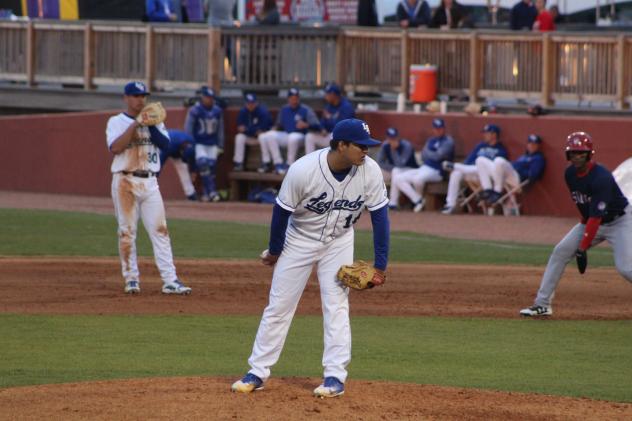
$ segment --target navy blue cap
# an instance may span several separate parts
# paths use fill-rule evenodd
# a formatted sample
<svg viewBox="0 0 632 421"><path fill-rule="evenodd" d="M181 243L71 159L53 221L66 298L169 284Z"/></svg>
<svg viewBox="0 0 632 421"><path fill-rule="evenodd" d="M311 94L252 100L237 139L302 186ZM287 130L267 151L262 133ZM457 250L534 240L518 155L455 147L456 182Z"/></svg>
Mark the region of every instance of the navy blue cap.
<svg viewBox="0 0 632 421"><path fill-rule="evenodd" d="M337 95L341 95L341 90L339 86L337 84L333 83L329 83L325 88L325 93L330 94L328 93L333 93Z"/></svg>
<svg viewBox="0 0 632 421"><path fill-rule="evenodd" d="M332 134L332 140L337 141L345 141L366 146L377 146L381 144L381 142L371 138L368 124L362 120L356 119L346 119L337 123L334 128Z"/></svg>
<svg viewBox="0 0 632 421"><path fill-rule="evenodd" d="M542 141L541 137L535 134L530 134L527 139L529 143L533 143L540 144L542 143Z"/></svg>
<svg viewBox="0 0 632 421"><path fill-rule="evenodd" d="M485 132L492 132L498 134L500 134L500 129L497 125L493 124L489 124L485 125L482 131Z"/></svg>
<svg viewBox="0 0 632 421"><path fill-rule="evenodd" d="M445 122L443 119L439 118L435 118L432 122L432 127L435 128L445 128Z"/></svg>
<svg viewBox="0 0 632 421"><path fill-rule="evenodd" d="M203 86L200 90L200 94L203 96L214 98L215 98L215 93L213 89L206 86Z"/></svg>
<svg viewBox="0 0 632 421"><path fill-rule="evenodd" d="M288 91L287 95L288 97L293 96L299 96L299 90L295 88L290 88Z"/></svg>
<svg viewBox="0 0 632 421"><path fill-rule="evenodd" d="M245 95L245 102L249 103L253 103L257 102L257 100L256 95L252 93L249 93Z"/></svg>
<svg viewBox="0 0 632 421"><path fill-rule="evenodd" d="M386 136L390 138L394 138L398 137L399 133L397 129L393 127L389 127L386 131Z"/></svg>
<svg viewBox="0 0 632 421"><path fill-rule="evenodd" d="M150 94L145 84L141 82L135 81L134 82L130 82L125 85L124 91L125 95L150 95Z"/></svg>

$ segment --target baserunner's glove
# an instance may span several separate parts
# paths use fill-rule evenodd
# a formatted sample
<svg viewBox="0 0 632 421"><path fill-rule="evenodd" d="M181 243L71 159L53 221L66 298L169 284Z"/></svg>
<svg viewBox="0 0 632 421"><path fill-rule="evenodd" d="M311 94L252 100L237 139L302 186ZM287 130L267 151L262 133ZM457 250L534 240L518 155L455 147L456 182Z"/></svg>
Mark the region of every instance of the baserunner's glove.
<svg viewBox="0 0 632 421"><path fill-rule="evenodd" d="M577 249L575 253L576 260L578 269L580 274L584 274L586 270L588 261L587 260L587 254L585 250Z"/></svg>
<svg viewBox="0 0 632 421"><path fill-rule="evenodd" d="M159 124L163 122L166 118L166 111L160 102L154 102L148 104L144 107L136 118L138 123L144 126L154 126Z"/></svg>

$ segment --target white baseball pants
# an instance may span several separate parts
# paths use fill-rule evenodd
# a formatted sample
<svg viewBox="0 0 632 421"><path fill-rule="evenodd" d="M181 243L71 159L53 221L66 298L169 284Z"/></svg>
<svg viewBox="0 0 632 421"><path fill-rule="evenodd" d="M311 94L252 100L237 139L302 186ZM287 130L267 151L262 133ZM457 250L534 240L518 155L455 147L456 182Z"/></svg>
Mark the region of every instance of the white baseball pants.
<svg viewBox="0 0 632 421"><path fill-rule="evenodd" d="M417 203L422 199L423 191L427 182L437 182L443 180L440 171L423 164L420 168L393 168L391 176L392 177L390 189L390 200L389 204L397 205L399 198L400 191L406 195L410 199L413 204Z"/></svg>
<svg viewBox="0 0 632 421"><path fill-rule="evenodd" d="M196 160L199 160L201 158L206 158L212 161L217 161L219 153L219 147L216 145L211 145L195 144L195 152Z"/></svg>
<svg viewBox="0 0 632 421"><path fill-rule="evenodd" d="M275 130L271 130L259 135L259 141L261 146L262 160L263 163L268 163L272 161L275 165L283 164L283 158L280 151L280 147L287 148L287 164L290 165L295 162L299 149L305 138L303 133L296 132L288 133Z"/></svg>
<svg viewBox="0 0 632 421"><path fill-rule="evenodd" d="M520 184L520 177L508 160L502 157L496 157L493 162L488 159L482 158L477 158L476 163L482 189L492 189L497 192L501 193L506 182L513 186L516 186Z"/></svg>
<svg viewBox="0 0 632 421"><path fill-rule="evenodd" d="M263 313L251 355L248 361L251 368L250 372L265 381L270 375L270 369L279 359L293 316L315 262L319 282L322 305L324 332L324 350L322 362L325 377L334 376L344 383L347 376L346 368L351 358L351 336L349 316L348 289L337 281L336 274L341 265L353 263L353 231L328 243L324 243L308 239L298 233L289 226L284 249L275 267L269 297L269 302Z"/></svg>
<svg viewBox="0 0 632 421"><path fill-rule="evenodd" d="M245 152L248 139L252 141L258 140L254 137L250 137L242 133L238 133L235 137L235 142L234 151L233 162L238 163L244 163L245 157Z"/></svg>
<svg viewBox="0 0 632 421"><path fill-rule="evenodd" d="M172 159L173 164L175 169L177 173L184 192L187 197L195 193L195 189L192 182L189 170L188 165L180 159Z"/></svg>
<svg viewBox="0 0 632 421"><path fill-rule="evenodd" d="M450 175L446 200L446 207L455 207L462 180L465 179L475 181L479 179L476 165L467 165L459 163L455 163L454 168Z"/></svg>
<svg viewBox="0 0 632 421"><path fill-rule="evenodd" d="M177 279L169 235L166 222L164 206L156 177L142 178L115 172L112 182L112 195L116 217L118 224L118 243L123 277L126 282L133 281L139 281L139 271L137 263L136 245L137 223L140 216L151 241L155 259L162 281L166 284L171 283Z"/></svg>
<svg viewBox="0 0 632 421"><path fill-rule="evenodd" d="M316 133L308 132L305 137L305 154L308 154L318 149L324 148L329 146L332 135L331 133L324 135L320 133Z"/></svg>

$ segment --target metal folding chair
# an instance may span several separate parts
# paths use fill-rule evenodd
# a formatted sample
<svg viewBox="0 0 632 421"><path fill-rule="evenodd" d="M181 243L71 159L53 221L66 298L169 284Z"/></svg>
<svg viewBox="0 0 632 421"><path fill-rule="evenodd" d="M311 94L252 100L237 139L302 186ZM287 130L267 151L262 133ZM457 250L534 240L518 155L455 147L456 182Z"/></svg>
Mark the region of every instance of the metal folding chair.
<svg viewBox="0 0 632 421"><path fill-rule="evenodd" d="M529 180L525 180L517 185L512 185L506 181L504 185L504 194L491 206L487 206L486 214L494 216L496 207L501 207L504 216L520 216L520 204L517 197L522 193L524 187L528 184Z"/></svg>

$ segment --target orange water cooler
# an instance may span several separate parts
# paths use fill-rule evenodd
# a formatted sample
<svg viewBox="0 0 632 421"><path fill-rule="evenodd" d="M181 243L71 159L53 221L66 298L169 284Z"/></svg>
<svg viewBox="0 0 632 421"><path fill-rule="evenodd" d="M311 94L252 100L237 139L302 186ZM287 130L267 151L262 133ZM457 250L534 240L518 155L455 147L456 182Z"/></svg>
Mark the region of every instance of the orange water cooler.
<svg viewBox="0 0 632 421"><path fill-rule="evenodd" d="M411 102L430 102L436 100L437 92L437 67L433 65L411 65L409 73L409 98Z"/></svg>

